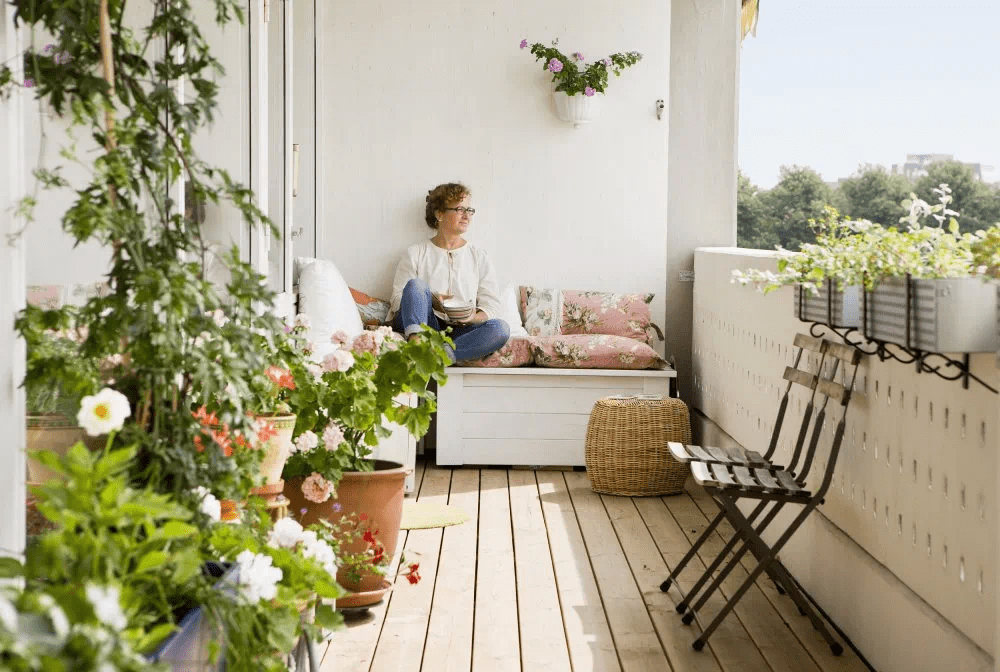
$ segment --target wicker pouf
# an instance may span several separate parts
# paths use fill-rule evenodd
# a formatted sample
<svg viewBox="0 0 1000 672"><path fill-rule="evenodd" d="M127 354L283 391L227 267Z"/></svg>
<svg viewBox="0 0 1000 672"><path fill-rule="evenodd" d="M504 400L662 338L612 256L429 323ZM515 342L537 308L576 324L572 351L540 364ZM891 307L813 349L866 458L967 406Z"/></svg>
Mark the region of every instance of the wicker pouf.
<svg viewBox="0 0 1000 672"><path fill-rule="evenodd" d="M677 398L640 397L608 397L595 402L588 424L585 448L586 467L594 491L606 494L630 496L647 496L676 494L681 493L689 471L687 465L675 461L667 446L668 441L691 443L689 416L687 406Z"/></svg>

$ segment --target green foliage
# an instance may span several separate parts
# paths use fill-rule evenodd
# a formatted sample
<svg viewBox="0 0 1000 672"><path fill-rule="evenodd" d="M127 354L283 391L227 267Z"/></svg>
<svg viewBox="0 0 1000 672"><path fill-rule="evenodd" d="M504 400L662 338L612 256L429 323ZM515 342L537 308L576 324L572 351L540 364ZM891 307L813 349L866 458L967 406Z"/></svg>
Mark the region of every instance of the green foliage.
<svg viewBox="0 0 1000 672"><path fill-rule="evenodd" d="M542 61L543 70L551 73L555 90L564 92L569 95L603 93L608 85L609 73L619 76L623 70L639 62L642 58L642 54L634 52L615 53L586 65L582 54L575 52L568 58L558 48L558 40L554 40L549 47L536 42L530 46L530 51L536 59ZM528 46L526 40L522 40L521 45L522 49Z"/></svg>
<svg viewBox="0 0 1000 672"><path fill-rule="evenodd" d="M781 180L774 188L759 197L766 216L778 237L780 245L787 249L795 250L805 243L809 243L815 241L815 235L808 222L823 217L825 208L832 204L833 193L829 186L825 184L819 174L810 168L797 166L781 166Z"/></svg>
<svg viewBox="0 0 1000 672"><path fill-rule="evenodd" d="M774 249L780 242L778 235L768 217L758 189L743 173L739 171L738 176L737 207L737 245L744 248L759 249Z"/></svg>
<svg viewBox="0 0 1000 672"><path fill-rule="evenodd" d="M963 213L959 223L961 232L971 233L1000 222L1000 192L977 179L971 167L956 161L935 162L927 166L927 174L918 179L912 190L919 198L929 202L935 200L934 188L941 184L947 184L951 189L952 201L951 208Z"/></svg>
<svg viewBox="0 0 1000 672"><path fill-rule="evenodd" d="M75 310L71 307L48 311L29 305L17 321L17 326L27 346L25 386L27 411L29 415L41 415L56 414L71 420L75 417L82 397L96 392L101 375L99 364L93 360L79 357L79 346L85 334L76 328ZM110 374L111 366L109 362L106 366L106 373Z"/></svg>
<svg viewBox="0 0 1000 672"><path fill-rule="evenodd" d="M882 166L865 165L860 167L854 175L840 182L838 191L843 200L841 210L844 215L853 219L863 219L893 227L907 211L899 204L914 190L908 180L903 175L892 175Z"/></svg>

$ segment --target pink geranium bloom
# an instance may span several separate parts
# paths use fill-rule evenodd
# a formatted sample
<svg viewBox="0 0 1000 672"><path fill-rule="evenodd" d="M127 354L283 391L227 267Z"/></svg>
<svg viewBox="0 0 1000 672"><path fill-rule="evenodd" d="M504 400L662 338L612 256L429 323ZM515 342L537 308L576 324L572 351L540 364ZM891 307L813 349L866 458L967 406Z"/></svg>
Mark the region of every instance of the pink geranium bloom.
<svg viewBox="0 0 1000 672"><path fill-rule="evenodd" d="M331 342L339 346L343 346L349 344L351 341L351 337L343 330L339 330L331 336Z"/></svg>
<svg viewBox="0 0 1000 672"><path fill-rule="evenodd" d="M365 352L369 352L374 355L378 355L379 344L377 341L375 332L371 331L365 331L358 335L354 340L352 344L351 349L354 353L359 354Z"/></svg>
<svg viewBox="0 0 1000 672"><path fill-rule="evenodd" d="M563 71L563 63L556 58L552 58L549 62L547 67L551 72L556 73Z"/></svg>
<svg viewBox="0 0 1000 672"><path fill-rule="evenodd" d="M523 49L527 47L528 46L528 42L526 39L522 39L520 43L520 48Z"/></svg>
<svg viewBox="0 0 1000 672"><path fill-rule="evenodd" d="M315 503L324 503L334 494L334 485L317 472L314 472L305 479L301 487L304 497L308 500Z"/></svg>
<svg viewBox="0 0 1000 672"><path fill-rule="evenodd" d="M584 91L584 94L589 97L595 95L596 92L594 88L587 86Z"/></svg>

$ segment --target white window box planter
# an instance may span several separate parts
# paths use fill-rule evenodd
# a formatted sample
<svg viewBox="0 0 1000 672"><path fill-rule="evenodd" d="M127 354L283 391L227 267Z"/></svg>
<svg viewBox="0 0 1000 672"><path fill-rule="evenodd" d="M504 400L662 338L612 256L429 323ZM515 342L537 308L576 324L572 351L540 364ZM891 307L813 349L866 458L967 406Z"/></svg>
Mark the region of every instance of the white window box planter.
<svg viewBox="0 0 1000 672"><path fill-rule="evenodd" d="M977 277L936 279L911 279L909 289L905 278L894 278L883 281L865 299L866 322L864 326L867 338L899 344L915 350L944 353L996 352L1000 347L1000 331L997 327L997 283Z"/></svg>
<svg viewBox="0 0 1000 672"><path fill-rule="evenodd" d="M862 324L862 288L858 286L849 286L840 291L834 282L828 282L819 288L819 294L814 294L800 285L795 287L794 296L794 308L796 317L803 321L820 323L839 328L860 328Z"/></svg>

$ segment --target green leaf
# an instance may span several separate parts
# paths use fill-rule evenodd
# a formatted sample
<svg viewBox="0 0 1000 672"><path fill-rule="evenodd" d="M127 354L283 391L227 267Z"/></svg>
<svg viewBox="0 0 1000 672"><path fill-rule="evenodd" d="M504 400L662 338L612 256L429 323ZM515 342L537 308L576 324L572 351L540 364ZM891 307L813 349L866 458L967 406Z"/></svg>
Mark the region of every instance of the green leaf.
<svg viewBox="0 0 1000 672"><path fill-rule="evenodd" d="M192 525L174 520L171 520L154 532L153 538L159 540L169 540L187 537L195 535L199 532L198 528Z"/></svg>
<svg viewBox="0 0 1000 672"><path fill-rule="evenodd" d="M155 650L157 646L175 631L180 628L170 623L163 623L152 628L143 635L135 645L135 649L141 653L149 653Z"/></svg>
<svg viewBox="0 0 1000 672"><path fill-rule="evenodd" d="M169 556L164 551L156 550L148 553L141 558L138 563L135 570L137 573L151 570L162 566L167 560Z"/></svg>
<svg viewBox="0 0 1000 672"><path fill-rule="evenodd" d="M315 612L315 623L326 630L340 630L343 626L343 619L342 615L329 605L320 603L316 605Z"/></svg>
<svg viewBox="0 0 1000 672"><path fill-rule="evenodd" d="M24 567L17 559L9 557L0 557L0 579L7 579L20 577L24 575Z"/></svg>

